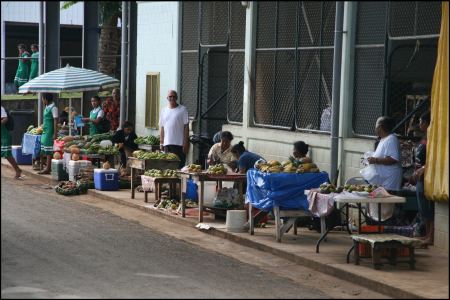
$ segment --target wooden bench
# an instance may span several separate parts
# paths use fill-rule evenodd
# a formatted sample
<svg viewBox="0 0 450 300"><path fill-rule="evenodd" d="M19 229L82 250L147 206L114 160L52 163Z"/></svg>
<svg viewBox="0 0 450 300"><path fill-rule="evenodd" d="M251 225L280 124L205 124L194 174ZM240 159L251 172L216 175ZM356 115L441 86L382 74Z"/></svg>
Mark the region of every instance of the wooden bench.
<svg viewBox="0 0 450 300"><path fill-rule="evenodd" d="M408 263L411 269L415 269L415 259L414 248L420 245L421 241L415 238L411 238L395 234L382 234L374 233L372 234L357 234L351 236L354 244L355 265L359 265L360 259L359 244L361 243L370 244L372 251L372 262L375 269L379 270L382 264L381 261L381 253L383 249L388 249L389 253L388 258L389 263L392 265L402 262ZM402 248L407 247L409 251L409 255L407 260L397 260L397 249Z"/></svg>

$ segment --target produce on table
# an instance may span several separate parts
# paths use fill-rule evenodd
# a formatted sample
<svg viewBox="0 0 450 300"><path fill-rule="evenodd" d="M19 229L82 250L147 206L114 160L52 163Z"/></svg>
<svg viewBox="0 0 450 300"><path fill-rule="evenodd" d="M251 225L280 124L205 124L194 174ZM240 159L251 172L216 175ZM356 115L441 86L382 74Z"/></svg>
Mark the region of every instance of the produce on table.
<svg viewBox="0 0 450 300"><path fill-rule="evenodd" d="M286 162L281 163L275 160L272 160L267 162L261 161L256 164L255 163L255 167L262 172L273 173L302 173L311 172L316 173L320 171L316 164L312 163L301 163L298 161L293 161L290 157L289 161L284 161Z"/></svg>
<svg viewBox="0 0 450 300"><path fill-rule="evenodd" d="M141 150L138 150L133 152L133 157L140 159L149 160L153 159L158 160L179 160L179 158L176 154L172 153L154 152L149 152Z"/></svg>
<svg viewBox="0 0 450 300"><path fill-rule="evenodd" d="M144 175L157 178L160 177L170 177L174 178L178 177L178 174L176 170L172 170L168 169L164 170L154 169L150 169L145 172Z"/></svg>
<svg viewBox="0 0 450 300"><path fill-rule="evenodd" d="M208 174L219 175L225 175L227 174L227 170L223 164L217 164L215 165L209 166L207 172Z"/></svg>
<svg viewBox="0 0 450 300"><path fill-rule="evenodd" d="M88 137L87 140L89 142L99 142L103 140L112 140L113 135L109 133L104 133L100 134L96 134Z"/></svg>
<svg viewBox="0 0 450 300"><path fill-rule="evenodd" d="M43 133L43 129L42 127L38 127L36 128L32 125L30 125L27 129L27 133L35 135L41 135Z"/></svg>
<svg viewBox="0 0 450 300"><path fill-rule="evenodd" d="M158 136L149 136L145 137L142 136L135 138L134 142L139 145L139 144L150 145L158 145L159 147L160 141L160 137Z"/></svg>
<svg viewBox="0 0 450 300"><path fill-rule="evenodd" d="M188 167L188 171L190 172L197 173L202 171L202 169L201 165L191 164L190 164L186 167Z"/></svg>
<svg viewBox="0 0 450 300"><path fill-rule="evenodd" d="M99 154L110 155L118 155L119 153L119 149L117 147L111 146L109 146L105 148L98 148L100 149L96 152Z"/></svg>
<svg viewBox="0 0 450 300"><path fill-rule="evenodd" d="M320 193L324 194L337 193L341 193L342 191L353 192L353 191L358 192L367 192L369 193L378 188L378 186L369 184L370 185L348 185L337 187L333 184L329 183L324 183L319 186L320 192Z"/></svg>

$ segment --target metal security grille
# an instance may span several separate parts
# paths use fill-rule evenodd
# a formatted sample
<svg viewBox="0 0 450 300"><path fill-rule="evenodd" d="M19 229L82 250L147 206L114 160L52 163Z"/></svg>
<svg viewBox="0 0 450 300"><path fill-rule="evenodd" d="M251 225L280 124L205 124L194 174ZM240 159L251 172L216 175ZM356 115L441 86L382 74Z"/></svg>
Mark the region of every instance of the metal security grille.
<svg viewBox="0 0 450 300"><path fill-rule="evenodd" d="M255 87L255 123L260 126L264 126L289 129L319 130L322 111L331 103L335 8L335 2L281 2L259 2L257 16L256 80Z"/></svg>
<svg viewBox="0 0 450 300"><path fill-rule="evenodd" d="M242 123L243 97L243 82L245 35L245 8L238 2L202 1L204 2L182 2L181 72L180 76L181 88L180 95L181 103L188 107L189 115L192 119L202 118L201 127L211 133L218 130L227 121L237 123ZM225 47L216 47L221 44Z"/></svg>
<svg viewBox="0 0 450 300"><path fill-rule="evenodd" d="M180 94L179 92L180 103L187 107L190 119L197 117L198 71L198 54L199 26L198 22L199 20L199 2L188 2L182 1L182 24L181 55Z"/></svg>
<svg viewBox="0 0 450 300"><path fill-rule="evenodd" d="M243 117L243 97L244 67L245 31L246 12L239 1L229 1L230 7L229 21L230 31L229 47L228 70L227 108L227 118L229 123L242 123Z"/></svg>
<svg viewBox="0 0 450 300"><path fill-rule="evenodd" d="M412 96L422 96L428 98L431 94L431 80L433 76L437 53L436 45L406 45L396 48L391 54L391 63L389 72L389 99L388 114L396 119L397 123L401 121L414 105L410 100ZM406 131L401 126L397 132L404 135ZM421 115L418 112L417 116Z"/></svg>
<svg viewBox="0 0 450 300"><path fill-rule="evenodd" d="M358 2L356 37L353 110L353 129L356 135L374 135L374 125L377 118L382 115L390 115L400 122L406 115L409 95L429 95L436 57L436 46L440 28L441 8L441 2ZM397 133L404 133L401 127Z"/></svg>
<svg viewBox="0 0 450 300"><path fill-rule="evenodd" d="M356 37L354 80L353 113L353 129L356 134L363 135L373 136L376 119L383 114L384 83L385 75L385 55L386 25L388 6L388 2L358 2Z"/></svg>
<svg viewBox="0 0 450 300"><path fill-rule="evenodd" d="M441 8L442 2L438 1L417 2L394 2L389 2L389 15L390 13L389 21L389 35L391 38L400 37L405 37L433 35L439 34L441 14Z"/></svg>

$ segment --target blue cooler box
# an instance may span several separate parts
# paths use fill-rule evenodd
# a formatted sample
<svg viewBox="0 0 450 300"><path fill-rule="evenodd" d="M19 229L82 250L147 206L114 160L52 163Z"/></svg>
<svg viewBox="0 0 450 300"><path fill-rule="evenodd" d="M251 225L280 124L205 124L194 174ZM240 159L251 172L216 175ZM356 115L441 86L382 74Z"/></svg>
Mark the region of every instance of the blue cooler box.
<svg viewBox="0 0 450 300"><path fill-rule="evenodd" d="M109 170L101 169L94 169L94 179L95 189L98 190L106 190L110 191L119 190L119 174L117 169L107 169Z"/></svg>
<svg viewBox="0 0 450 300"><path fill-rule="evenodd" d="M12 146L12 155L16 161L18 165L31 165L32 163L32 154L28 154L26 155L22 154L22 147L20 146Z"/></svg>

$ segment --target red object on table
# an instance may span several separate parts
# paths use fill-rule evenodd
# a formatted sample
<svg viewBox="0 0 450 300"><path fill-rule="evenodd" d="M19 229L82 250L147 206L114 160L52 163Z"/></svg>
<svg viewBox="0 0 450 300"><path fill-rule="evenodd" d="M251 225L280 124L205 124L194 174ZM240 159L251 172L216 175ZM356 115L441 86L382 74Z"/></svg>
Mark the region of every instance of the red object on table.
<svg viewBox="0 0 450 300"><path fill-rule="evenodd" d="M54 152L58 152L62 155L60 156L63 157L63 153L65 141L54 140L54 144L53 146Z"/></svg>

